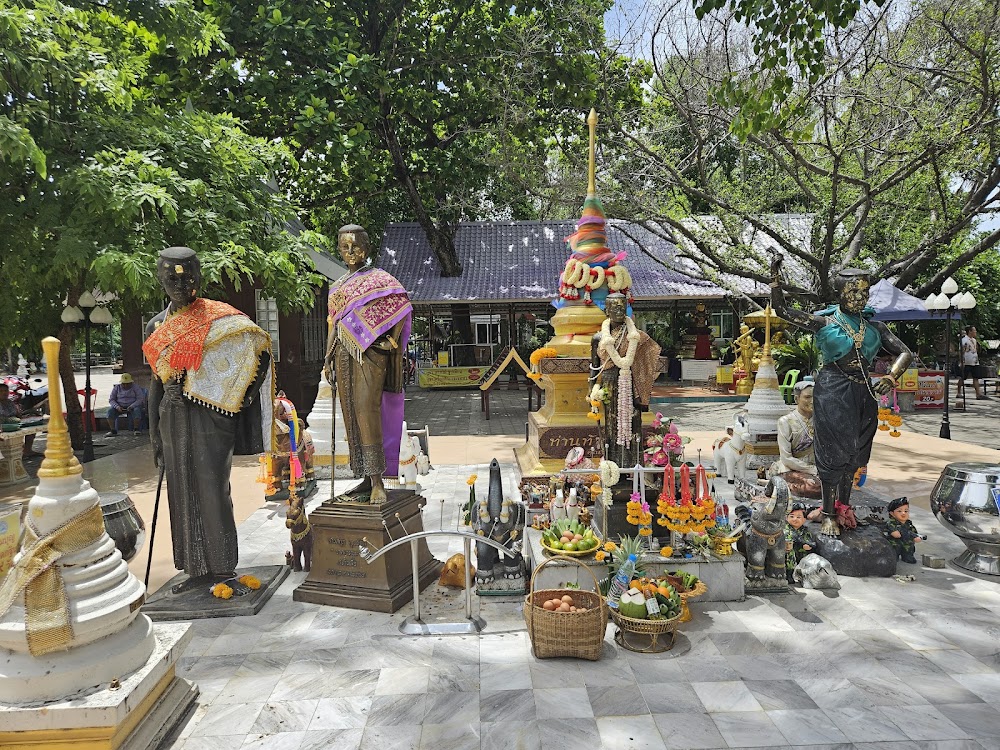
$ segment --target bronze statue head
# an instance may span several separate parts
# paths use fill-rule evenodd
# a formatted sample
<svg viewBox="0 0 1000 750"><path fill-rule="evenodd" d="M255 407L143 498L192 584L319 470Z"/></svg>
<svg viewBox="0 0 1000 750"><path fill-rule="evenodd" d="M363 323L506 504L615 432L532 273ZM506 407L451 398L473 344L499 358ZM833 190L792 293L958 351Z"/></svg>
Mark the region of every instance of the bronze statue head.
<svg viewBox="0 0 1000 750"><path fill-rule="evenodd" d="M627 316L627 299L624 294L617 293L613 293L606 296L605 307L605 313L614 325L622 324Z"/></svg>
<svg viewBox="0 0 1000 750"><path fill-rule="evenodd" d="M189 304L198 297L202 277L200 262L194 251L186 247L171 247L162 251L157 262L157 277L164 291L175 307L182 307Z"/></svg>
<svg viewBox="0 0 1000 750"><path fill-rule="evenodd" d="M370 240L365 228L355 224L349 224L340 228L338 232L338 252L352 273L365 265L368 259L370 248Z"/></svg>
<svg viewBox="0 0 1000 750"><path fill-rule="evenodd" d="M835 288L838 293L840 306L843 311L855 315L860 314L868 302L870 285L870 278L868 272L858 269L849 268L841 271L835 281Z"/></svg>

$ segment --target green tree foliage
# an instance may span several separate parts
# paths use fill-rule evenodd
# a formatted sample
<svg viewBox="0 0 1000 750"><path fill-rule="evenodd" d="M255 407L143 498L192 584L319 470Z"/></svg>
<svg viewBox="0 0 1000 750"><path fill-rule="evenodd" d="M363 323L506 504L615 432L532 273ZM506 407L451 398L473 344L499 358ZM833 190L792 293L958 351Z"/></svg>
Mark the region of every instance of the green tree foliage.
<svg viewBox="0 0 1000 750"><path fill-rule="evenodd" d="M529 216L536 205L525 186L544 172L550 147L563 134L582 131L582 116L592 107L639 95L638 82L630 62L602 55L605 0L551 0L525 5L488 0L417 0L350 0L342 3L272 0L268 3L214 0L207 4L224 31L229 47L218 50L213 68L204 72L205 93L198 105L230 110L254 125L256 135L283 137L302 167L283 184L313 211L314 226L328 232L349 221L367 225L376 237L387 221L416 220L427 234L445 276L461 274L461 260L455 254L453 239L459 220Z"/></svg>
<svg viewBox="0 0 1000 750"><path fill-rule="evenodd" d="M74 304L82 290L95 288L115 293L121 305L153 305L162 298L154 278L155 255L167 245L189 245L201 255L210 292L225 280L238 285L247 275L260 278L284 309L312 305L312 269L301 249L306 238L289 235L284 224L294 216L290 202L264 183L274 174L295 166L289 151L279 144L247 135L233 117L186 110L180 92L166 87L161 68L177 69L190 64L223 42L216 24L187 0L165 3L15 2L0 0L0 196L1 276L6 280L0 317L0 343L14 344L52 332L64 299ZM64 388L75 391L68 356L73 333L67 329L60 334L64 341Z"/></svg>
<svg viewBox="0 0 1000 750"><path fill-rule="evenodd" d="M759 65L740 74L728 74L719 81L713 92L720 102L739 108L731 123L732 132L742 137L775 128L781 128L802 102L792 95L796 88L796 82L804 80L815 85L826 72L828 60L826 41L830 30L847 28L864 6L883 7L887 0L874 0L870 3L858 0L691 0L696 16L700 20L716 10L728 9L734 19L753 30L752 49L759 58Z"/></svg>
<svg viewBox="0 0 1000 750"><path fill-rule="evenodd" d="M861 265L924 297L946 277L1000 244L1000 230L979 231L980 220L1000 210L1000 120L1000 4L996 0L889 2L881 9L864 9L847 26L827 31L825 71L815 82L797 80L792 95L804 103L782 128L764 129L741 142L732 134L741 110L712 96L717 83L761 65L747 30L731 16L717 11L699 22L682 15L683 1L661 18L653 38L655 76L649 98L633 122L619 125L624 148L615 171L616 196L632 215L651 217L646 227L679 242L682 252L709 276L725 283L735 276L767 283L768 247L788 257L789 286L814 301L833 297L833 281L839 268Z"/></svg>

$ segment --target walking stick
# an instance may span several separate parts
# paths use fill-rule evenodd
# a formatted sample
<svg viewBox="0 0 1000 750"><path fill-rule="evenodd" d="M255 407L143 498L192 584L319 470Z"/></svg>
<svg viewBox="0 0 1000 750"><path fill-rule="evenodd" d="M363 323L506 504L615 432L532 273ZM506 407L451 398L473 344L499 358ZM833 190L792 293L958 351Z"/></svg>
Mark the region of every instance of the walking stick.
<svg viewBox="0 0 1000 750"><path fill-rule="evenodd" d="M161 458L161 463L159 471L159 475L154 505L154 511L151 525L147 566L144 581L144 585L148 588L153 552L157 519L165 471L165 464Z"/></svg>

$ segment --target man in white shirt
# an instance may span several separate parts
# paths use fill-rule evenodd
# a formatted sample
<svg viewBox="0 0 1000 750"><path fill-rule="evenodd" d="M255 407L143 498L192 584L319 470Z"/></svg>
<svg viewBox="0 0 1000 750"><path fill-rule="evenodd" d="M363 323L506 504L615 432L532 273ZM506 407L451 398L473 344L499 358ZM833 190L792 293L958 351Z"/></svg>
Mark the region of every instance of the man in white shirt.
<svg viewBox="0 0 1000 750"><path fill-rule="evenodd" d="M982 400L991 400L986 395L977 375L979 363L977 333L975 326L966 326L965 334L962 338L960 347L961 351L963 368L962 374L963 380L971 376L977 399Z"/></svg>

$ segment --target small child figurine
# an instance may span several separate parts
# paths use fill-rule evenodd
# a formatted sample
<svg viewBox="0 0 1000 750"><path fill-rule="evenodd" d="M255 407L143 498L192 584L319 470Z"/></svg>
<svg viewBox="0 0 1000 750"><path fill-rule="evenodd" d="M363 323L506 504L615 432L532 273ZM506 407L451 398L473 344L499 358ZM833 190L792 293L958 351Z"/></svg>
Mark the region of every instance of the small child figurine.
<svg viewBox="0 0 1000 750"><path fill-rule="evenodd" d="M786 547L786 575L789 582L793 582L792 574L798 562L807 554L812 551L815 542L809 530L805 527L806 517L806 506L801 503L795 503L787 515L784 535Z"/></svg>
<svg viewBox="0 0 1000 750"><path fill-rule="evenodd" d="M907 497L900 497L891 501L888 506L889 518L886 525L886 533L887 539L899 558L904 562L913 564L917 562L914 555L915 543L926 539L926 536L919 535L913 523L909 519L909 505Z"/></svg>

